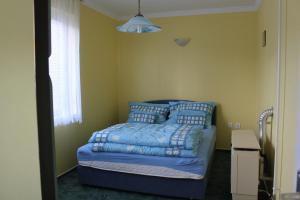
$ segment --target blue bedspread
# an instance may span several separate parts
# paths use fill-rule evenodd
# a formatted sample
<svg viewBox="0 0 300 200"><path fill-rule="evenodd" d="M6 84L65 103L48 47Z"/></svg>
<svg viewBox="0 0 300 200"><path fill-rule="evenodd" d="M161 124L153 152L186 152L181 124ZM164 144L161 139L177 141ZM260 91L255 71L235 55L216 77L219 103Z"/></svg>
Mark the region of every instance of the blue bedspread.
<svg viewBox="0 0 300 200"><path fill-rule="evenodd" d="M99 151L110 152L133 153L147 155L167 156L188 157L196 157L202 137L202 130L199 126L191 125L167 124L150 124L128 123L115 125L103 130L95 132L89 140L89 143L93 143L93 146L92 150L96 152Z"/></svg>
<svg viewBox="0 0 300 200"><path fill-rule="evenodd" d="M132 145L113 143L94 143L92 149L95 152L112 152L129 153L158 156L166 156L187 157L196 157L197 155L197 151L181 149L177 148L173 148L155 147L148 146Z"/></svg>
<svg viewBox="0 0 300 200"><path fill-rule="evenodd" d="M139 174L143 175L158 176L172 178L187 178L200 179L205 176L207 170L207 166L212 157L214 149L214 145L216 140L216 127L212 126L211 128L207 129L203 129L203 135L201 144L201 148L197 157L193 158L179 157L151 156L136 154L119 153L107 152L96 152L92 151L92 143L87 144L79 148L77 154L78 164L84 166L112 171L117 171L121 172ZM168 173L168 170L161 170L163 169L171 169L170 173ZM141 170L139 166L142 166Z"/></svg>

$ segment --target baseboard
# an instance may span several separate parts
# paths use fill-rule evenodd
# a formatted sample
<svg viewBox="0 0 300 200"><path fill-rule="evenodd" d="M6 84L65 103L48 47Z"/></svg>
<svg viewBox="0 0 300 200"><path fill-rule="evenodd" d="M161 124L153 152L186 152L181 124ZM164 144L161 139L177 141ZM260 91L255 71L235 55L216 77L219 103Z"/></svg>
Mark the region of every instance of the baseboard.
<svg viewBox="0 0 300 200"><path fill-rule="evenodd" d="M231 151L231 149L229 148L216 148L216 150L227 151Z"/></svg>
<svg viewBox="0 0 300 200"><path fill-rule="evenodd" d="M56 178L59 178L64 175L72 171L77 168L78 165L76 165L67 170L63 172L56 176Z"/></svg>

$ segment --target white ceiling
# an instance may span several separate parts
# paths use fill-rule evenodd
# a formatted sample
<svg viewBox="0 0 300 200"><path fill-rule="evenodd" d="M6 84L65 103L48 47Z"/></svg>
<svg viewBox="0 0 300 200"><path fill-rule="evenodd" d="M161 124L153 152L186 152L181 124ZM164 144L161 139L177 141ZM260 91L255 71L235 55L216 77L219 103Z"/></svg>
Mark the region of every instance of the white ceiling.
<svg viewBox="0 0 300 200"><path fill-rule="evenodd" d="M159 17L178 16L197 15L201 14L233 12L254 11L259 7L261 0L141 0L142 13L147 17ZM119 20L123 19L127 19L137 14L137 8L138 0L82 0L82 3L102 13Z"/></svg>

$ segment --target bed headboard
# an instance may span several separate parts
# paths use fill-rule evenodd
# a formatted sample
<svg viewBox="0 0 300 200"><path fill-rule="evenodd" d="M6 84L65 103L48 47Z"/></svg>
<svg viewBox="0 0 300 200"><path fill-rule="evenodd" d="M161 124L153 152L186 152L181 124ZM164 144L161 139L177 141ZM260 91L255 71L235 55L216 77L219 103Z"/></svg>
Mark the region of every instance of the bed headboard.
<svg viewBox="0 0 300 200"><path fill-rule="evenodd" d="M154 100L146 101L146 103L161 104L169 104L169 102L173 102L184 101L194 102L193 101L187 100L180 100L176 99L178 100L168 99L170 100ZM215 107L213 112L212 121L212 125L216 125L216 111L217 107Z"/></svg>

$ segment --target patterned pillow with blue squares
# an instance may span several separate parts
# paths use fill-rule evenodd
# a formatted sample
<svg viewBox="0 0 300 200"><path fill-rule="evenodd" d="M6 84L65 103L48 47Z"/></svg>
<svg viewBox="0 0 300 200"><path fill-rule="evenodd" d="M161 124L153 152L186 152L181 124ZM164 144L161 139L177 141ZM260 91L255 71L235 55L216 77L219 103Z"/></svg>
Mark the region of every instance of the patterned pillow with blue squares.
<svg viewBox="0 0 300 200"><path fill-rule="evenodd" d="M133 112L138 112L148 114L152 114L156 115L156 118L154 123L160 124L166 121L167 116L170 110L169 109L169 104L157 104L138 102L130 102L129 105L130 113Z"/></svg>
<svg viewBox="0 0 300 200"><path fill-rule="evenodd" d="M199 113L195 113L183 111L179 111L178 115L177 113L177 118L176 123L178 124L195 125L199 126L200 128L204 128L206 119L206 115L205 114L199 115Z"/></svg>
<svg viewBox="0 0 300 200"><path fill-rule="evenodd" d="M205 126L203 127L207 128L211 127L212 121L212 117L215 106L215 103L213 102L193 102L181 101L179 102L170 102L170 114L169 118L168 123L177 123L177 118L178 112L182 111L189 112L193 115L197 115L205 116Z"/></svg>
<svg viewBox="0 0 300 200"><path fill-rule="evenodd" d="M144 113L138 112L134 112L134 111L129 114L128 122L131 123L139 123L154 124L157 117L157 115L155 114Z"/></svg>

